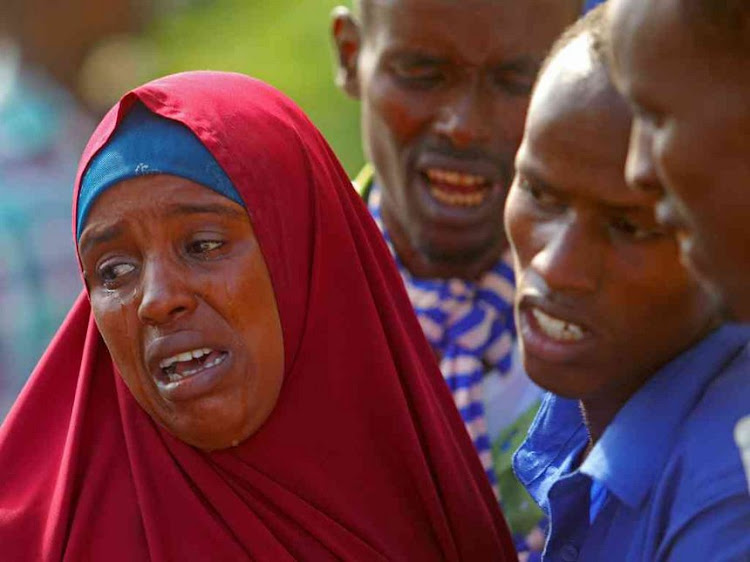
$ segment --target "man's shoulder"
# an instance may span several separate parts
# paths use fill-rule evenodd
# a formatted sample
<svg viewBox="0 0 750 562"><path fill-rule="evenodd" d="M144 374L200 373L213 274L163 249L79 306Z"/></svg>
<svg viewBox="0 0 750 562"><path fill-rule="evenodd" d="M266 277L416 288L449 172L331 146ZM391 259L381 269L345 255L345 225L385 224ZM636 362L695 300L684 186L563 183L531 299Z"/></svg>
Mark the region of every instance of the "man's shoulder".
<svg viewBox="0 0 750 562"><path fill-rule="evenodd" d="M668 478L678 478L682 483L683 493L678 493L684 502L698 505L702 502L720 501L737 494L747 495L747 481L739 447L735 440L735 426L750 413L750 345L745 345L711 381L683 425L669 463Z"/></svg>
<svg viewBox="0 0 750 562"><path fill-rule="evenodd" d="M670 458L651 498L650 509L655 517L665 521L660 541L663 559L678 560L745 560L750 548L747 538L747 525L750 520L750 495L748 491L748 480L735 436L736 425L750 413L750 356L746 346L711 381L683 425Z"/></svg>

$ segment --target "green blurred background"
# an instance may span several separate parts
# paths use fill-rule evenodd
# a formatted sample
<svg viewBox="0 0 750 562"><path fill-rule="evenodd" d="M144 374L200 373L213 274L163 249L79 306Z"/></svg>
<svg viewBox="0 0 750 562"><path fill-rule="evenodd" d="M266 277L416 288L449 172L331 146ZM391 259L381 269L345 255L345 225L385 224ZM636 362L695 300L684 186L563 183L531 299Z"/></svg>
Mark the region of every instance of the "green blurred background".
<svg viewBox="0 0 750 562"><path fill-rule="evenodd" d="M146 37L154 42L158 56L152 73L163 74L196 69L209 69L242 72L261 79L279 88L299 103L324 134L350 174L354 176L363 163L357 103L344 95L334 85L334 58L330 32L330 12L343 1L329 0L206 0L173 10L163 17L158 17L148 26Z"/></svg>

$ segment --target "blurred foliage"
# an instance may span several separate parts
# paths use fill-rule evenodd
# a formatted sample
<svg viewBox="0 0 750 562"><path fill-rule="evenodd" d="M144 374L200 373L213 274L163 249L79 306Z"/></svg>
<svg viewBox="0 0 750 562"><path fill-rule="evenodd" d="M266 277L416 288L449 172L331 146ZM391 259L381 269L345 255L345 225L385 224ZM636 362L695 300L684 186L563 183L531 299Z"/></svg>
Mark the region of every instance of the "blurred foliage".
<svg viewBox="0 0 750 562"><path fill-rule="evenodd" d="M159 74L165 74L188 70L207 69L241 72L261 79L280 89L292 98L303 108L329 141L350 175L356 175L363 162L359 129L358 104L345 96L334 85L334 57L330 34L330 13L335 6L347 2L340 0L204 0L191 4L155 21L148 34L157 45L159 56Z"/></svg>

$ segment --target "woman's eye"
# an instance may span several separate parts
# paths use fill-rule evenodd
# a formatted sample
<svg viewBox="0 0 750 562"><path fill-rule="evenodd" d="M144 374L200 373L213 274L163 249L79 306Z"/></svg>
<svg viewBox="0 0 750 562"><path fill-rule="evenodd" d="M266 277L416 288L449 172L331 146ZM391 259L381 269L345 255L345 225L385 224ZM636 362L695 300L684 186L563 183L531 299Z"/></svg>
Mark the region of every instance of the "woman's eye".
<svg viewBox="0 0 750 562"><path fill-rule="evenodd" d="M221 248L224 246L224 241L214 240L198 240L190 243L188 249L189 253L196 255L205 255Z"/></svg>
<svg viewBox="0 0 750 562"><path fill-rule="evenodd" d="M105 264L99 268L99 277L105 285L110 285L122 279L122 278L135 270L135 266L132 264L119 262L121 263Z"/></svg>

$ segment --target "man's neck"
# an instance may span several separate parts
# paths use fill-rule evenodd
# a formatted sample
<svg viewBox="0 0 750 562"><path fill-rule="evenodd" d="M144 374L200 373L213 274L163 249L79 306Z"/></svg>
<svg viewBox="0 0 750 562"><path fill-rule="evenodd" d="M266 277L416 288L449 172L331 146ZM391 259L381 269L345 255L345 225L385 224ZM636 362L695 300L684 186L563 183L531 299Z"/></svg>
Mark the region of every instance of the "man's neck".
<svg viewBox="0 0 750 562"><path fill-rule="evenodd" d="M582 416L589 435L589 442L580 460L582 463L588 455L592 448L599 440L606 429L629 398L629 396L613 400L581 400L580 405Z"/></svg>
<svg viewBox="0 0 750 562"><path fill-rule="evenodd" d="M425 279L448 279L455 278L467 280L476 280L493 267L508 248L508 242L504 237L494 246L489 248L480 256L473 260L465 262L433 259L413 247L397 220L393 219L385 206L381 206L381 211L383 222L390 236L395 251L404 267L415 277Z"/></svg>

